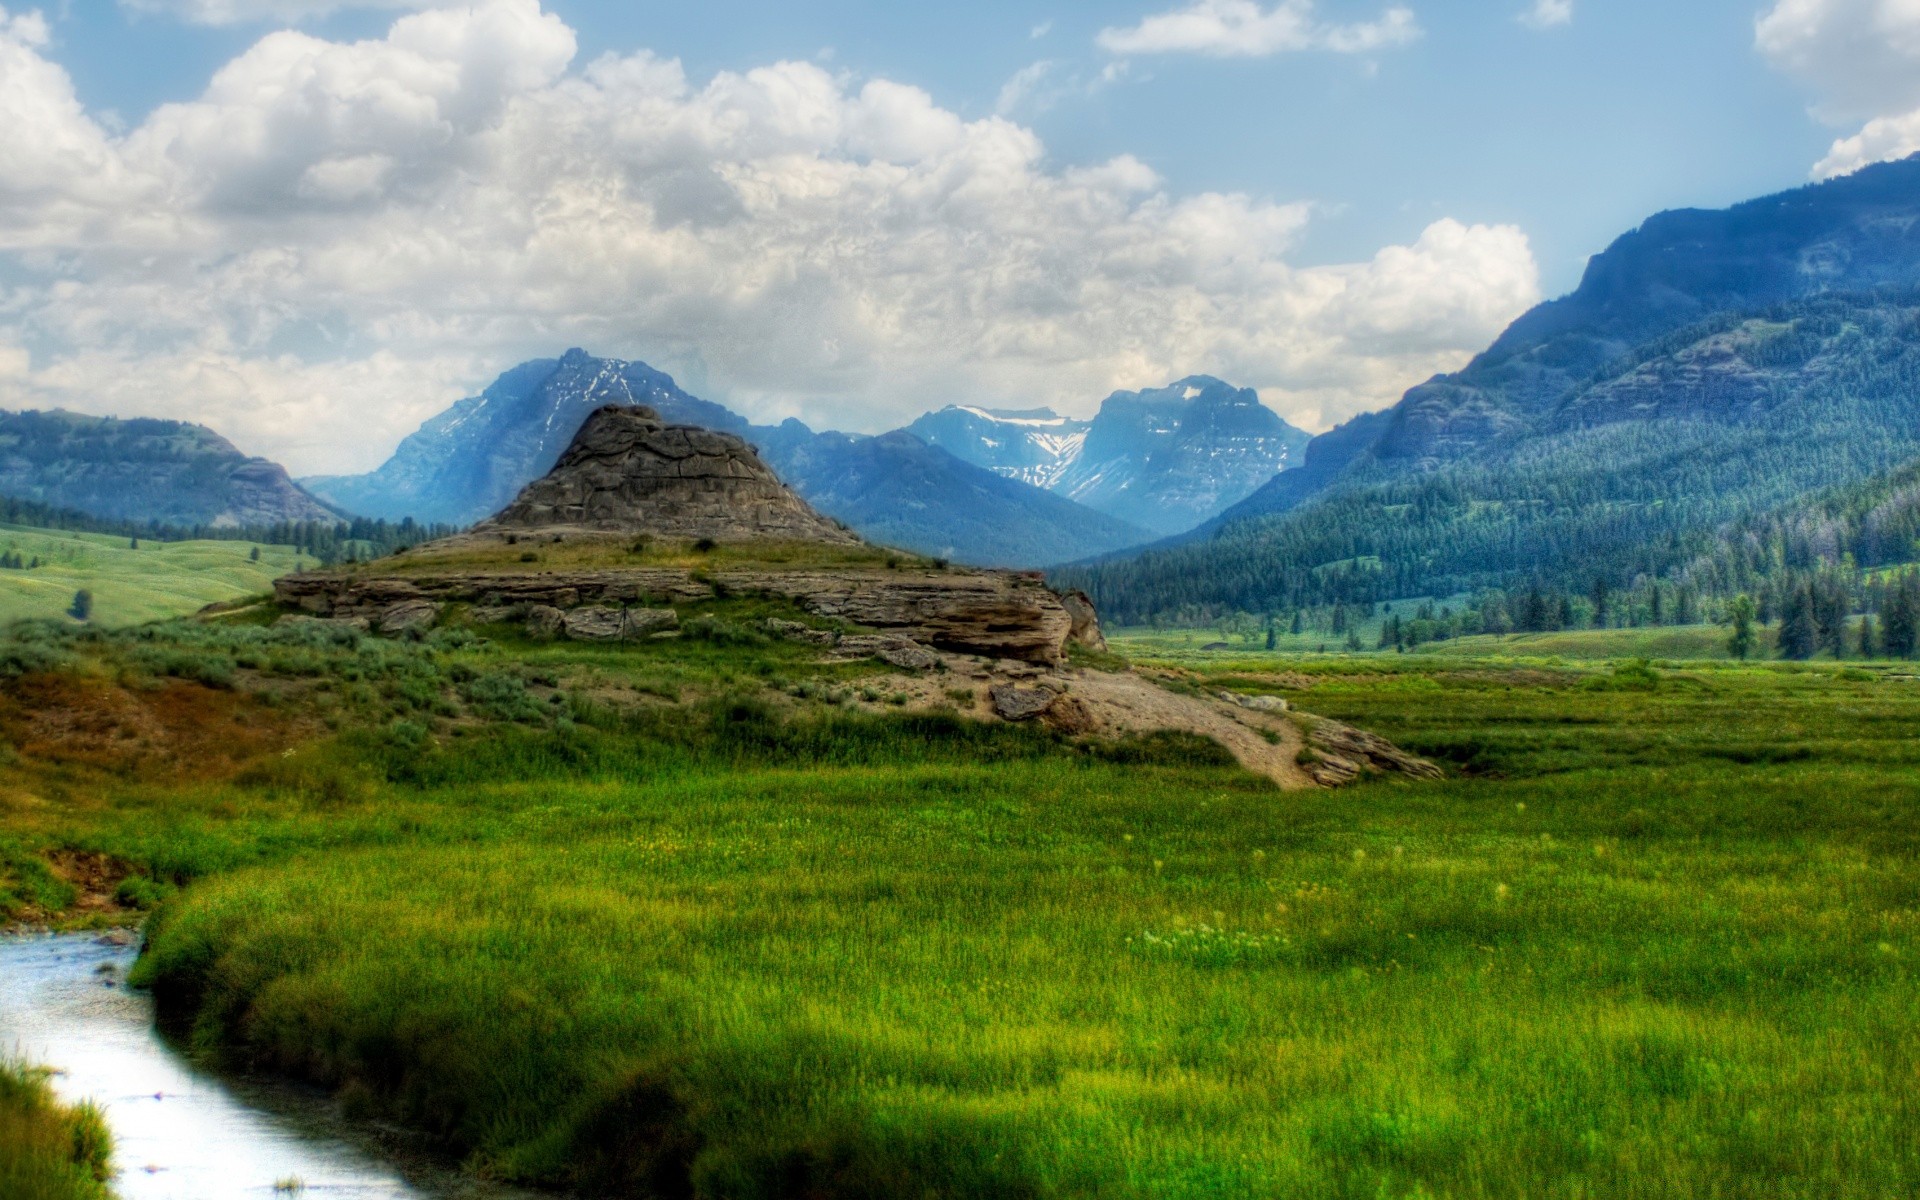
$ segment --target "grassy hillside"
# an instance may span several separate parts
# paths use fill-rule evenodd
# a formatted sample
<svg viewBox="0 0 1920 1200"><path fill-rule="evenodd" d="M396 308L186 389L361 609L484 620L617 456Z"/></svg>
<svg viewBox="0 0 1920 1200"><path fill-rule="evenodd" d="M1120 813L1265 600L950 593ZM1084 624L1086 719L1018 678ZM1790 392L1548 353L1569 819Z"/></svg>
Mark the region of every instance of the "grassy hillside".
<svg viewBox="0 0 1920 1200"><path fill-rule="evenodd" d="M57 618L66 613L78 589L90 590L94 596L93 624L110 627L126 626L189 614L211 603L269 591L272 580L301 566L316 567L316 560L302 557L292 548L231 541L141 542L136 550L128 538L0 524L0 554L15 553L26 561L42 560L39 569L0 570L0 624L24 618ZM259 560L250 557L257 547Z"/></svg>
<svg viewBox="0 0 1920 1200"><path fill-rule="evenodd" d="M722 609L699 638L626 647L531 646L500 628L388 643L318 626L179 626L85 644L41 632L0 659L36 669L0 688L0 875L24 882L41 856L64 847L122 864L122 899L162 905L141 973L205 1049L339 1087L355 1107L443 1133L485 1171L612 1196L1699 1197L1908 1197L1920 1186L1920 988L1920 865L1920 696L1903 669L1724 665L1687 671L1482 661L1431 654L1283 657L1179 676L1174 685L1273 692L1388 735L1451 765L1451 781L1285 793L1187 742L1101 746L931 714L886 715L889 672L870 664L820 667L802 647L758 644Z"/></svg>

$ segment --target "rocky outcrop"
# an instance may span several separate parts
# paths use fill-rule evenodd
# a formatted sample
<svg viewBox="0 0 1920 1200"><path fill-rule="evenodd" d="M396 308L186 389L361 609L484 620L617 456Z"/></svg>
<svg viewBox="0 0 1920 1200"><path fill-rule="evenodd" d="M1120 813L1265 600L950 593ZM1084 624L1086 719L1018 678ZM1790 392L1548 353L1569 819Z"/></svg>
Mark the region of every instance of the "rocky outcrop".
<svg viewBox="0 0 1920 1200"><path fill-rule="evenodd" d="M568 572L451 572L403 576L338 571L291 575L275 582L276 597L282 604L319 617L376 619L396 605L411 601L470 604L488 611L545 606L564 612L586 606L622 608L692 603L728 595L764 595L784 598L816 616L841 620L943 650L1047 664L1061 659L1073 624L1065 607L1037 576L1003 572L853 567L794 570L760 569L702 572L679 568L596 569Z"/></svg>
<svg viewBox="0 0 1920 1200"><path fill-rule="evenodd" d="M386 613L412 612L410 629L429 626L450 603L468 605L469 620L489 624L523 613L534 636L627 641L669 628L670 606L743 595L778 597L825 621L863 627L864 634L891 640L868 652L906 670L932 670L935 650L1049 664L1061 660L1070 638L1098 639L1098 622L1083 596L1073 613L1037 574L903 566L899 557L875 551L806 506L734 435L662 423L650 408L608 406L593 412L552 473L526 488L509 508L469 533L429 545L378 567L288 576L275 583L279 603L316 616L384 622ZM602 549L616 561L632 552L633 539L734 544L722 561L755 561L742 547L766 546L767 565L709 569L642 565L543 571L539 552L517 550L530 539L592 556ZM801 558L848 561L843 566L775 566L791 554L793 542L812 543ZM499 562L501 553L521 556L522 568L462 564Z"/></svg>
<svg viewBox="0 0 1920 1200"><path fill-rule="evenodd" d="M1073 643L1090 650L1105 653L1109 648L1101 628L1094 603L1084 591L1074 590L1062 595L1061 600L1069 615L1071 626L1070 638Z"/></svg>
<svg viewBox="0 0 1920 1200"><path fill-rule="evenodd" d="M592 412L550 474L528 485L508 507L475 530L479 533L531 530L574 529L722 542L790 540L855 546L860 539L813 511L762 462L754 448L737 436L692 426L665 424L650 407L609 405Z"/></svg>
<svg viewBox="0 0 1920 1200"><path fill-rule="evenodd" d="M1307 734L1307 741L1313 752L1305 766L1315 781L1326 787L1338 787L1352 782L1367 772L1398 774L1417 779L1434 780L1444 778L1444 772L1436 765L1406 752L1378 736L1332 720L1315 719Z"/></svg>

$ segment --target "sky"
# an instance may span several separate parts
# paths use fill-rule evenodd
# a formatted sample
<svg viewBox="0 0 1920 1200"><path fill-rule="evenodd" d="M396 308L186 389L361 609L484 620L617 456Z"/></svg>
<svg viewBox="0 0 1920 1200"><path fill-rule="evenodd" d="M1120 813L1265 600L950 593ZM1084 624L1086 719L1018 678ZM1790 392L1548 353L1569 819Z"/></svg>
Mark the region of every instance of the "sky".
<svg viewBox="0 0 1920 1200"><path fill-rule="evenodd" d="M1140 0L1130 3L627 0L0 0L0 405L199 420L302 474L369 470L420 422L517 362L574 347L647 361L753 418L877 432L949 402L1090 414L1107 393L1206 372L1254 388L1281 414L1313 431L1393 402L1406 387L1463 363L1531 304L1575 287L1587 258L1658 210L1733 203L1920 150L1920 0Z"/></svg>

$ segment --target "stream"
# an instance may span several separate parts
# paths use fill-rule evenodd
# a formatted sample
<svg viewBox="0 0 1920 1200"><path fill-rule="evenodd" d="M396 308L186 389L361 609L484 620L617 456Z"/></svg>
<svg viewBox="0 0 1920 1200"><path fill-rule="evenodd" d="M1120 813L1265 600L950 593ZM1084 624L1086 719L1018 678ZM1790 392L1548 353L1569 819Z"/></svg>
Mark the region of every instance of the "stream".
<svg viewBox="0 0 1920 1200"><path fill-rule="evenodd" d="M195 1066L156 1033L150 997L123 984L136 949L105 944L94 935L0 937L0 1053L56 1070L51 1084L65 1101L92 1100L103 1110L114 1136L115 1194L122 1200L212 1200L299 1195L356 1200L504 1200L529 1194L471 1179L410 1145L404 1135L343 1120L326 1094L281 1082L215 1077Z"/></svg>

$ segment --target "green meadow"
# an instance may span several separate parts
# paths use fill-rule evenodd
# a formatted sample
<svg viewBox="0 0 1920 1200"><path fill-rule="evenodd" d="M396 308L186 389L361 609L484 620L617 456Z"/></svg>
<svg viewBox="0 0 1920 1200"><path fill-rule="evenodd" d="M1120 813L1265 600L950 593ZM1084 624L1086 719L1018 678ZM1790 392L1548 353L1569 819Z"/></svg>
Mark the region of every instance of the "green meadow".
<svg viewBox="0 0 1920 1200"><path fill-rule="evenodd" d="M76 914L74 890L37 865L77 851L123 864L120 900L154 910L139 972L172 1029L213 1062L294 1073L338 1090L349 1110L427 1129L481 1173L603 1196L800 1197L1908 1197L1920 1190L1920 741L1920 687L1903 667L1616 663L1430 653L1154 661L1178 685L1283 694L1304 710L1358 723L1447 765L1449 780L1284 793L1191 738L1092 744L890 706L880 667L815 667L801 649L756 640L741 602L682 617L698 637L632 647L534 647L505 629L442 630L408 644L301 626L178 624L116 635L23 629L0 714L14 766L0 796L0 908ZM172 731L175 751L140 754L113 737L63 743L42 714L64 702L109 709L123 697Z"/></svg>
<svg viewBox="0 0 1920 1200"><path fill-rule="evenodd" d="M38 558L42 565L32 569L0 569L0 624L21 619L64 617L79 590L89 590L95 599L91 621L104 626L127 626L187 615L209 604L269 590L273 579L317 562L299 555L295 548L234 541L139 542L136 549L129 538L0 524L0 554L16 554L29 563Z"/></svg>

